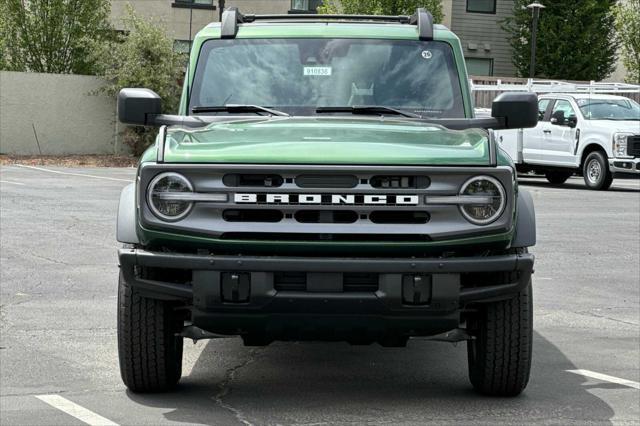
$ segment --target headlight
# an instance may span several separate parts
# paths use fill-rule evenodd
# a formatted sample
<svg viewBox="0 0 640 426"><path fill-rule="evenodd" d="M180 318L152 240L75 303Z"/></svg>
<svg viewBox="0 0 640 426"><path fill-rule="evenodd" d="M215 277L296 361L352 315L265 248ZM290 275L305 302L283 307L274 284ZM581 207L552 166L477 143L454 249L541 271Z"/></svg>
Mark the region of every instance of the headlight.
<svg viewBox="0 0 640 426"><path fill-rule="evenodd" d="M147 200L149 207L154 214L161 219L167 221L176 221L181 219L188 215L193 206L193 201L188 200L189 197L184 197L185 193L193 193L193 186L185 177L177 173L171 172L166 172L158 175L153 179L149 185L147 193Z"/></svg>
<svg viewBox="0 0 640 426"><path fill-rule="evenodd" d="M505 209L506 203L505 191L502 185L497 179L487 176L476 176L466 181L461 188L460 195L464 199L464 203L460 205L460 210L464 217L470 222L477 225L486 225L491 223L498 219Z"/></svg>
<svg viewBox="0 0 640 426"><path fill-rule="evenodd" d="M624 157L631 158L628 154L627 147L627 138L633 134L630 133L614 133L613 138L613 153L614 157Z"/></svg>

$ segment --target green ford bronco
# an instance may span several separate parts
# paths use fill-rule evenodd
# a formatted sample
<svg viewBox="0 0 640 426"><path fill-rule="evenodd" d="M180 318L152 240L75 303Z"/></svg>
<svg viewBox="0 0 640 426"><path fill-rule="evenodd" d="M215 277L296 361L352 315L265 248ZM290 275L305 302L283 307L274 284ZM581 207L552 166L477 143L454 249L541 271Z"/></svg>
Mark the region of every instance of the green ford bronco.
<svg viewBox="0 0 640 426"><path fill-rule="evenodd" d="M518 395L526 386L530 371L532 344L532 304L531 281L534 259L527 249L536 243L533 199L517 186L515 166L494 140L493 129L533 127L537 121L537 100L535 94L501 94L493 104L491 117L475 118L460 40L422 9L410 16L296 15L243 15L234 7L224 13L221 23L210 24L195 36L178 115L162 114L159 96L146 88L123 89L118 96L118 119L124 123L160 127L155 144L141 157L135 183L123 189L118 212L117 239L125 246L119 251L118 346L122 380L134 393L169 390L180 380L184 338L199 339L241 336L245 345L262 346L274 341L322 340L399 347L413 337L449 342L467 341L470 382L479 392L491 395Z"/></svg>

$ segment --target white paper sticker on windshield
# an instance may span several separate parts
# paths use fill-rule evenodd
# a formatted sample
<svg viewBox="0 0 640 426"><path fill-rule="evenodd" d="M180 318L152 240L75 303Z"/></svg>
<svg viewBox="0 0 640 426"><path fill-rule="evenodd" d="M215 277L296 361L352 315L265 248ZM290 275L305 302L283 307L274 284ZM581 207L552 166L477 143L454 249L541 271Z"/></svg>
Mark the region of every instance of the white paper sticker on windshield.
<svg viewBox="0 0 640 426"><path fill-rule="evenodd" d="M331 76L332 74L332 68L330 67L312 66L308 67L304 67L304 76Z"/></svg>

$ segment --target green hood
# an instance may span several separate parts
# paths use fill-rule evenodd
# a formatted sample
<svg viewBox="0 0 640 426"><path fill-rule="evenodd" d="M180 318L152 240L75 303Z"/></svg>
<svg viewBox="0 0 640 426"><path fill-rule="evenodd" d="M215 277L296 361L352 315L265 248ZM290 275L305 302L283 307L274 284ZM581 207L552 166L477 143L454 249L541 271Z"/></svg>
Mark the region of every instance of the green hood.
<svg viewBox="0 0 640 426"><path fill-rule="evenodd" d="M282 118L278 117L214 123L199 129L170 128L167 132L165 161L179 163L251 163L290 164L365 164L388 165L454 165L485 166L489 164L488 133L481 129L454 131L438 126L423 123L393 119L371 119L334 117L310 118Z"/></svg>

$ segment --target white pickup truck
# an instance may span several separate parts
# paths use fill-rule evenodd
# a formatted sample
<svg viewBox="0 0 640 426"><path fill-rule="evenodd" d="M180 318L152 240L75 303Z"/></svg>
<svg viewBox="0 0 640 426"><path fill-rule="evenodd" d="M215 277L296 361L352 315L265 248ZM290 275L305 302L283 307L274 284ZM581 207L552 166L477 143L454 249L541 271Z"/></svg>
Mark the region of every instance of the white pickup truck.
<svg viewBox="0 0 640 426"><path fill-rule="evenodd" d="M558 185L563 183L574 173L582 174L587 187L598 190L608 190L614 177L625 175L634 175L640 178L640 105L635 101L619 96L596 94L556 94L550 93L539 96L539 122L535 128L497 131L496 138L503 149L511 156L520 172L532 171L544 174L550 183Z"/></svg>

